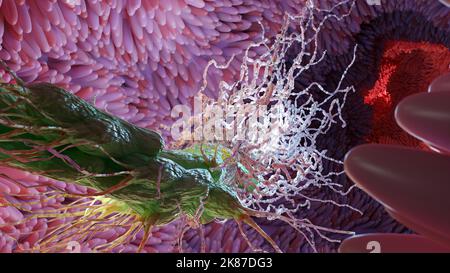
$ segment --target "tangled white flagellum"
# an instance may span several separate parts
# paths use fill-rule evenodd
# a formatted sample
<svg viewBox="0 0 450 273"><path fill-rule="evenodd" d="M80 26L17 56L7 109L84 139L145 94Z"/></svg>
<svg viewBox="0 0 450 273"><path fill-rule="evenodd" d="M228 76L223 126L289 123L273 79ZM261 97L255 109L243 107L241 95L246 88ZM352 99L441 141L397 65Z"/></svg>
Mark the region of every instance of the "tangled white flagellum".
<svg viewBox="0 0 450 273"><path fill-rule="evenodd" d="M318 46L318 35L325 21L333 17L340 21L351 12L338 17L331 12L342 5L353 1L344 1L327 10L320 10L314 7L313 2L309 0L301 15L295 16L287 15L285 24L281 32L272 40L263 37L262 41L251 45L244 56L239 79L232 83L221 82L218 100L202 97L203 111L192 118L194 127L199 120L211 125L215 130L210 130L201 138L189 137L188 142L220 145L232 155L220 166L227 169L224 179L237 193L242 205L259 211L270 212L274 219L281 217L298 230L305 229L311 237L307 239L314 249L314 230L320 237L336 242L319 231L343 233L342 231L316 226L306 219L296 219L295 214L300 210L309 208L312 202L332 203L337 206L348 208L362 214L361 211L347 204L342 204L335 201L308 196L307 191L314 187L324 191L330 190L341 195L347 195L353 187L346 189L340 184L335 182L337 177L343 175L343 169L339 171L327 170L324 166L328 160L342 166L343 162L327 155L327 150L321 150L317 143L318 138L328 133L331 127L336 124L345 127L346 123L341 114L349 94L356 91L353 86L342 86L349 69L355 61L357 46L355 46L352 59L342 74L339 82L334 90L327 90L319 82L313 82L300 91L295 85L296 80L322 62L326 56L326 51L321 51ZM248 53L252 47L262 47L266 49L264 54L251 58ZM314 89L322 93L321 100L316 99L311 92ZM218 65L214 60L207 65L224 69L228 65ZM316 18L318 13L325 14L319 22ZM299 50L294 57L290 53L294 50ZM209 83L205 79L204 88ZM286 63L289 57L291 64ZM298 202L299 197L304 201Z"/></svg>

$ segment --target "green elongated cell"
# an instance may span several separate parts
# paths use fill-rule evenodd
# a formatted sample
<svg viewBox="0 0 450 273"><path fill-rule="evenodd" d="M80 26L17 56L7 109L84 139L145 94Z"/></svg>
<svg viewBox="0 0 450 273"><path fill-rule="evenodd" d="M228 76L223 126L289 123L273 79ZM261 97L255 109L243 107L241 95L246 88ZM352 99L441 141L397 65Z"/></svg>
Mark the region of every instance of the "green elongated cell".
<svg viewBox="0 0 450 273"><path fill-rule="evenodd" d="M3 84L0 88L1 125L0 158L5 164L30 171L39 172L51 178L92 187L101 191L105 191L128 179L126 186L109 193L110 196L124 202L144 219L151 218L157 224L169 223L182 212L193 217L202 206L201 222L208 222L217 218L227 219L237 217L242 213L238 202L233 193L227 186L220 183L222 170L213 170L211 163L197 146L184 151L173 151L163 150L164 142L157 132L137 127L125 121L97 109L86 102L61 88L47 83L23 86ZM212 152L207 150L205 155L212 157Z"/></svg>

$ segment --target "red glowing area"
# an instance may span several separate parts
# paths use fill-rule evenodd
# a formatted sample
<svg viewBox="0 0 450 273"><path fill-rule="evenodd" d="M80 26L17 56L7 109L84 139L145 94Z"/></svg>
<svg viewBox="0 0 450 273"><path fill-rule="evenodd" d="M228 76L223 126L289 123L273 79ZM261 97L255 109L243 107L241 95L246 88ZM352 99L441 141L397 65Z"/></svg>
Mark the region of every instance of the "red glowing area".
<svg viewBox="0 0 450 273"><path fill-rule="evenodd" d="M373 112L371 131L366 137L366 141L370 143L395 144L428 149L426 145L403 131L396 123L394 117L395 106L405 97L412 94L420 92L426 92L433 79L449 71L450 61L450 51L444 46L435 44L414 42L398 41L390 41L385 44L385 49L381 59L378 79L372 89L365 92L364 99L365 104L370 105Z"/></svg>

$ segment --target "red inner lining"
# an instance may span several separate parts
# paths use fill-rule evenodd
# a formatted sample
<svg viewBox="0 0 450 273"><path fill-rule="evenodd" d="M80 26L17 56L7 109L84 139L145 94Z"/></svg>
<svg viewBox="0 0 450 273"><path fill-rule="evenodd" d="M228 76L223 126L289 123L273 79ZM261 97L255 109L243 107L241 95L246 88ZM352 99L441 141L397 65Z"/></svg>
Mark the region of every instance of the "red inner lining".
<svg viewBox="0 0 450 273"><path fill-rule="evenodd" d="M396 123L394 117L395 106L405 97L414 93L422 92L426 92L430 83L438 76L449 71L450 59L450 50L444 46L440 45L422 42L389 41L385 45L385 49L383 53L378 79L372 89L368 90L364 93L364 102L372 107L373 111L372 126L372 130L366 137L366 142L371 143L395 144L426 149L428 149L426 145L403 131Z"/></svg>

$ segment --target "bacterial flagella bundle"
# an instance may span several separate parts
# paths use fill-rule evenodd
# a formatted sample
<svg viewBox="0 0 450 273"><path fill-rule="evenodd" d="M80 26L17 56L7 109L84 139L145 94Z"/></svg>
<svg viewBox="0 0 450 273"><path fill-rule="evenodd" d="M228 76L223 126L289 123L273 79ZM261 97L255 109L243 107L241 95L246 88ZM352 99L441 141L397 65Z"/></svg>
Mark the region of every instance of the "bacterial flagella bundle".
<svg viewBox="0 0 450 273"><path fill-rule="evenodd" d="M425 0L374 1L358 0L178 0L152 1L112 0L34 1L0 0L0 57L2 61L0 99L0 252L71 252L74 245L84 252L336 252L341 241L351 235L379 232L408 233L413 232L392 218L378 202L356 187L343 172L342 159L351 148L364 143L398 144L423 149L430 149L402 131L394 122L394 109L399 101L410 94L426 91L432 80L450 70L450 9L443 1ZM172 110L179 105L194 109L194 99L200 95L209 108L230 105L241 108L251 105L262 106L268 120L279 119L281 130L268 132L276 142L257 139L236 139L175 142L169 128L178 118ZM233 127L252 125L244 118L244 123L229 123Z"/></svg>

